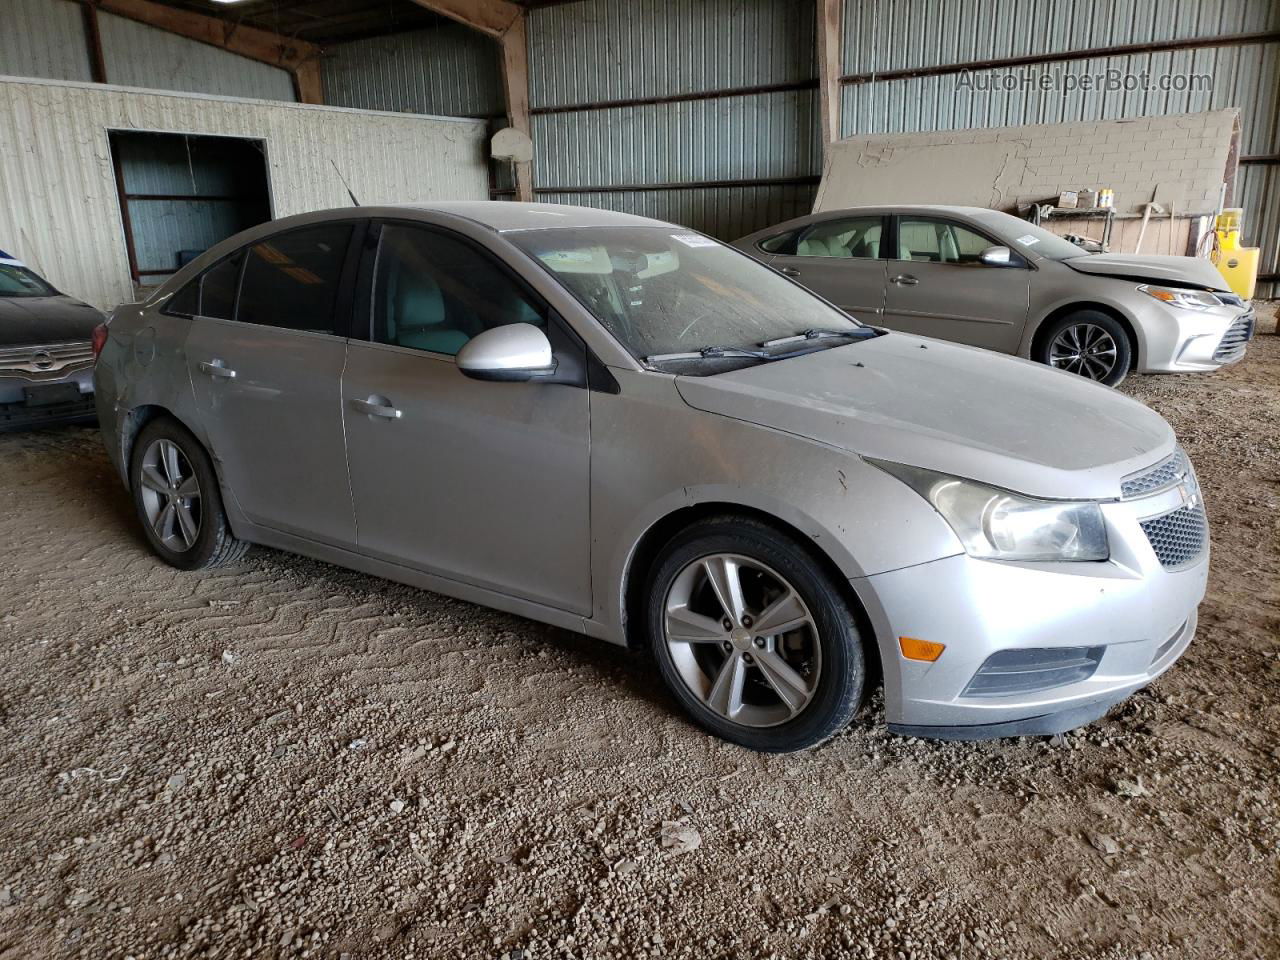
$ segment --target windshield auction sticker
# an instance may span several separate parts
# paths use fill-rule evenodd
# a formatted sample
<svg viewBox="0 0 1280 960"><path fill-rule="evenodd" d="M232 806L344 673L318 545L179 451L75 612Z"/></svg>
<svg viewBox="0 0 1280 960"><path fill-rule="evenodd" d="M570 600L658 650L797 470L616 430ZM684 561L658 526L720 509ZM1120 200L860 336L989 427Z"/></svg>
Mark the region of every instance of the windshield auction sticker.
<svg viewBox="0 0 1280 960"><path fill-rule="evenodd" d="M710 238L695 234L674 234L670 236L675 240L689 247L713 247L718 245L717 241Z"/></svg>
<svg viewBox="0 0 1280 960"><path fill-rule="evenodd" d="M1040 238L1030 235L1025 235L1016 239L1018 240L1015 241L1024 246L1032 246L1040 241Z"/></svg>

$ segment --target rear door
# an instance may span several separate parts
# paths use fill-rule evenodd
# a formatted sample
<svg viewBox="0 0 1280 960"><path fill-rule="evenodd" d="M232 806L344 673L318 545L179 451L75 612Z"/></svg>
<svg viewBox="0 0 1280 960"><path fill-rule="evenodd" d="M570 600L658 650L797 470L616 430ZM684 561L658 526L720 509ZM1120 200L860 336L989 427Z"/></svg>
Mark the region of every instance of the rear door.
<svg viewBox="0 0 1280 960"><path fill-rule="evenodd" d="M211 268L201 278L198 307L186 343L186 356L203 423L224 483L244 514L255 523L332 545L355 548L355 530L346 465L341 408L341 388L350 305L348 261L353 257L364 224L344 221L305 227L265 238Z"/></svg>
<svg viewBox="0 0 1280 960"><path fill-rule="evenodd" d="M769 262L774 267L830 301L858 320L878 325L882 316L885 293L886 267L882 249L885 232L884 218L877 216L862 216L820 221L811 225L782 246Z"/></svg>
<svg viewBox="0 0 1280 960"><path fill-rule="evenodd" d="M361 553L585 616L591 611L589 513L590 393L584 388L564 383L479 381L465 377L454 362L458 350L474 335L501 324L530 323L547 330L559 365L584 364L585 349L531 291L488 250L447 230L391 221L378 227L377 255L367 257L343 387L349 468Z"/></svg>
<svg viewBox="0 0 1280 960"><path fill-rule="evenodd" d="M1013 266L991 266L981 263L979 256L985 248L1002 244L974 228L945 218L901 215L896 218L896 248L887 263L888 279L884 309L884 324L890 328L1009 353L1016 352L1027 317L1030 268L1015 252Z"/></svg>

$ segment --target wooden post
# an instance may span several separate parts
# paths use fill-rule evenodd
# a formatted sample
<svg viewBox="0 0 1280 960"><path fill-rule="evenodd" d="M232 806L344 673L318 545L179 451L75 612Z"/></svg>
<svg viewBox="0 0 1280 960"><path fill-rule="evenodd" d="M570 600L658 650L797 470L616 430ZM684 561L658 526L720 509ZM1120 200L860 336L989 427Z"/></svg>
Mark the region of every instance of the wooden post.
<svg viewBox="0 0 1280 960"><path fill-rule="evenodd" d="M292 71L298 102L306 104L324 104L322 72L319 59L311 59L298 64Z"/></svg>
<svg viewBox="0 0 1280 960"><path fill-rule="evenodd" d="M522 14L503 34L501 40L504 88L510 126L531 137L531 122L529 108L528 67L526 17ZM525 161L514 163L516 201L533 202L532 162Z"/></svg>
<svg viewBox="0 0 1280 960"><path fill-rule="evenodd" d="M91 78L94 83L106 84L108 80L98 17L98 12L95 6L86 4L82 8L85 31L91 71Z"/></svg>
<svg viewBox="0 0 1280 960"><path fill-rule="evenodd" d="M843 0L817 0L817 48L819 72L819 89L821 132L824 166L830 153L830 145L841 138L841 90L840 77L843 71L842 56Z"/></svg>

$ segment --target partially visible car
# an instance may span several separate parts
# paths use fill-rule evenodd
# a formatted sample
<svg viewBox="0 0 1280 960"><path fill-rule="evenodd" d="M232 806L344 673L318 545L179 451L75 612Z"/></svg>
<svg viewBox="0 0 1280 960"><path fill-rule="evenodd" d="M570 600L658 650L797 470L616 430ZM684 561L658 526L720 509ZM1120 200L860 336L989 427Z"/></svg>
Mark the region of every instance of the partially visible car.
<svg viewBox="0 0 1280 960"><path fill-rule="evenodd" d="M92 422L96 417L93 389L94 336L105 317L97 309L59 291L17 259L0 250L0 431L74 422Z"/></svg>
<svg viewBox="0 0 1280 960"><path fill-rule="evenodd" d="M1092 254L1066 239L1012 215L984 208L931 205L852 208L800 217L743 237L733 245L808 287L863 322L1024 357L1113 386L1132 371L1148 373L1210 371L1242 359L1255 326L1253 307L1234 294L1213 264L1195 257Z"/></svg>

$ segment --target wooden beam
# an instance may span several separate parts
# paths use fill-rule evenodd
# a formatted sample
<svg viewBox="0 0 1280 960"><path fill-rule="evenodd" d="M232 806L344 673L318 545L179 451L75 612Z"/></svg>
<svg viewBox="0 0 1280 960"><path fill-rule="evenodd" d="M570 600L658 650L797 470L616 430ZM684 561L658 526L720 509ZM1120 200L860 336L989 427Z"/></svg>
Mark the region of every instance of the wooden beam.
<svg viewBox="0 0 1280 960"><path fill-rule="evenodd" d="M324 104L324 100L321 64L317 58L300 63L293 71L293 78L298 102L306 104Z"/></svg>
<svg viewBox="0 0 1280 960"><path fill-rule="evenodd" d="M817 0L817 41L821 134L824 162L830 151L830 145L841 138L841 93L843 9L843 0Z"/></svg>
<svg viewBox="0 0 1280 960"><path fill-rule="evenodd" d="M301 65L319 58L322 49L310 43L219 18L170 7L148 0L80 0L98 10L121 16L181 36L217 47L253 60L294 71Z"/></svg>
<svg viewBox="0 0 1280 960"><path fill-rule="evenodd" d="M529 103L528 65L526 19L522 14L501 37L504 88L510 126L532 138ZM534 198L531 161L514 163L516 201L532 202Z"/></svg>
<svg viewBox="0 0 1280 960"><path fill-rule="evenodd" d="M427 9L455 20L498 40L518 21L523 21L525 11L521 6L508 0L412 0Z"/></svg>

